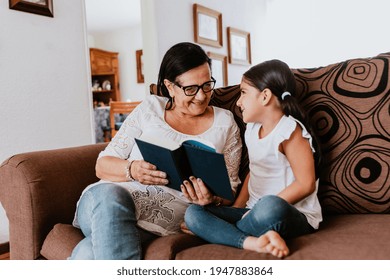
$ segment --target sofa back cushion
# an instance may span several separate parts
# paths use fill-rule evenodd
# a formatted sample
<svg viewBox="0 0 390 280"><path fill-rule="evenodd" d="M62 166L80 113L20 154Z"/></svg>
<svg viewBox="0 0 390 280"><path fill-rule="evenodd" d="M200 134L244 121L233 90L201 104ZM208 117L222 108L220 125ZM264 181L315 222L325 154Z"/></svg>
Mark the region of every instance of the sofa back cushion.
<svg viewBox="0 0 390 280"><path fill-rule="evenodd" d="M325 214L344 213L390 213L390 120L389 116L390 106L390 86L389 77L390 53L386 53L371 58L353 59L323 67L311 69L293 69L297 83L297 94L309 116L320 142L325 160L325 164L320 179L319 197Z"/></svg>

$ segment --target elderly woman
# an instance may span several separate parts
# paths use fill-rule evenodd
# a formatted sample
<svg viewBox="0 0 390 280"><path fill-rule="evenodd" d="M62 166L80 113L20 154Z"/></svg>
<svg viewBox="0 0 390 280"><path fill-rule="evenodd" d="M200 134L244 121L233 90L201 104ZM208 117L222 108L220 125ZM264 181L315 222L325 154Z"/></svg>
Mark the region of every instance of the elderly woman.
<svg viewBox="0 0 390 280"><path fill-rule="evenodd" d="M147 97L127 118L116 135L98 158L96 166L96 173L100 181L87 187L84 191L78 203L73 226L80 227L85 237L74 249L69 259L142 259L141 242L156 235L162 236L180 232L180 225L184 219L184 214L189 203L206 204L228 204L231 203L206 191L198 198L188 179L181 187L184 192L192 196L189 200L181 192L165 186L168 182L167 175L148 162L144 161L134 139L143 136L155 136L180 143L189 138L204 140L213 144L218 152L224 154L233 193L239 184L238 172L241 153L241 142L238 128L230 111L208 105L212 97L215 81L211 75L211 61L202 48L192 43L179 43L168 50L164 57L160 68L157 88L161 96L152 95Z"/></svg>

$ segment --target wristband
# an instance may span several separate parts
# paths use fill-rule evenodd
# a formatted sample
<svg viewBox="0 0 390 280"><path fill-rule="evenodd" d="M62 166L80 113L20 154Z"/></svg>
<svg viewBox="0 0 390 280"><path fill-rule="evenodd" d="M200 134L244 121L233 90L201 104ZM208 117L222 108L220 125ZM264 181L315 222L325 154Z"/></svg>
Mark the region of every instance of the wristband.
<svg viewBox="0 0 390 280"><path fill-rule="evenodd" d="M131 166L134 161L134 160L130 161L129 161L126 166L125 170L126 178L128 182L132 182L136 180L132 177L131 172Z"/></svg>

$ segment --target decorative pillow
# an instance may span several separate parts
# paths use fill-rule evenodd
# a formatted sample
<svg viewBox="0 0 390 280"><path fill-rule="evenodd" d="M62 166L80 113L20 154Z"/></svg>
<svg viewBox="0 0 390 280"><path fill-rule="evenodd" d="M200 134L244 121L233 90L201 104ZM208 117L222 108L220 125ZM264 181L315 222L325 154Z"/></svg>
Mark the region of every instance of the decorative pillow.
<svg viewBox="0 0 390 280"><path fill-rule="evenodd" d="M356 59L312 69L293 69L297 82L297 93L309 115L314 129L319 138L325 160L325 166L320 178L319 196L324 213L390 213L390 117L390 101L389 64L390 53L385 53L372 58Z"/></svg>

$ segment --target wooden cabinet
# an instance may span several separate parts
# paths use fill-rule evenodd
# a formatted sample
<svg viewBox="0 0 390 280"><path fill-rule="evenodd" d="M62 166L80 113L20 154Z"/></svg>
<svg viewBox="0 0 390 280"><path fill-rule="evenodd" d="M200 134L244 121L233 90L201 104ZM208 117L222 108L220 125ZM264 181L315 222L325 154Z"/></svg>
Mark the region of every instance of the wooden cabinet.
<svg viewBox="0 0 390 280"><path fill-rule="evenodd" d="M90 48L90 57L92 80L92 90L94 104L97 103L102 102L107 105L108 105L110 101L121 101L120 91L119 86L119 72L118 57L118 53L114 52L111 52L94 48Z"/></svg>

